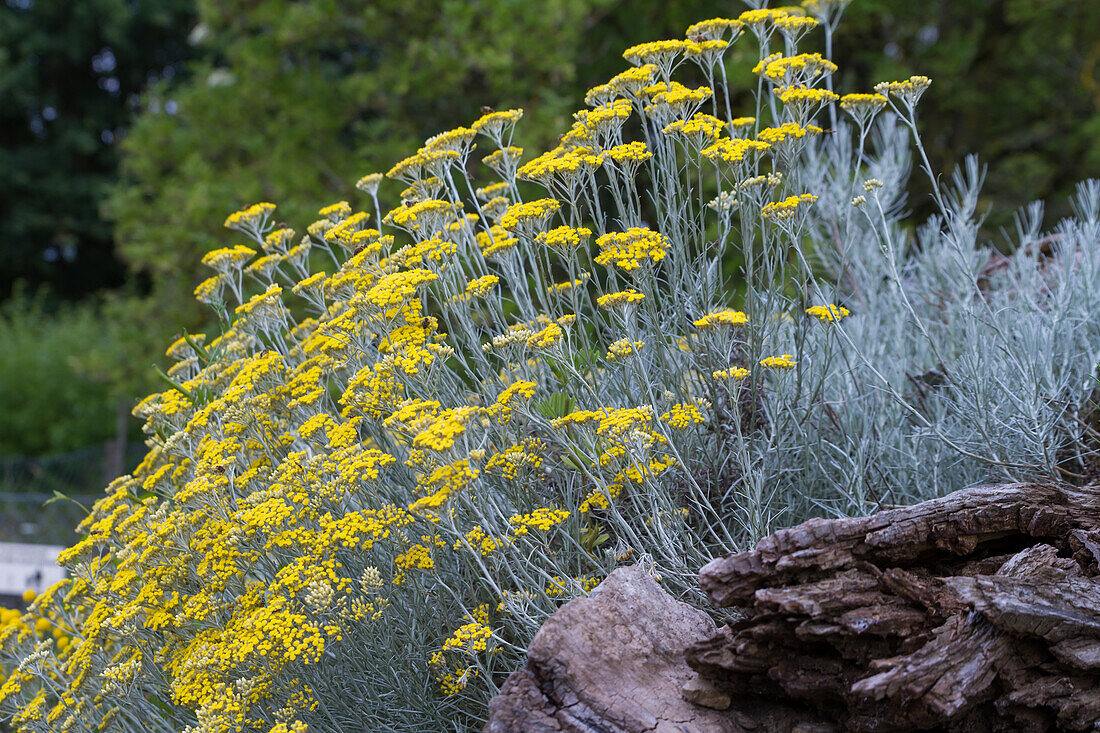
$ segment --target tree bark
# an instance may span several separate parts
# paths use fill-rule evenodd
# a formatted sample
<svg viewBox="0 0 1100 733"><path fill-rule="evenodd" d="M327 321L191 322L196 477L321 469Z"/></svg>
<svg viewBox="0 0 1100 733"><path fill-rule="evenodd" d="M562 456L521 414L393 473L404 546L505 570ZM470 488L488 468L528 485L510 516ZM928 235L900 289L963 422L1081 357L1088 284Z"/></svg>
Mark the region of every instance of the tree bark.
<svg viewBox="0 0 1100 733"><path fill-rule="evenodd" d="M1100 489L1049 484L1011 484L960 491L943 498L866 517L811 521L764 538L753 550L711 562L701 570L700 583L717 605L739 607L745 618L688 647L687 662L707 683L730 694L750 692L807 703L851 731L947 730L951 731L1094 730L1100 717Z"/></svg>

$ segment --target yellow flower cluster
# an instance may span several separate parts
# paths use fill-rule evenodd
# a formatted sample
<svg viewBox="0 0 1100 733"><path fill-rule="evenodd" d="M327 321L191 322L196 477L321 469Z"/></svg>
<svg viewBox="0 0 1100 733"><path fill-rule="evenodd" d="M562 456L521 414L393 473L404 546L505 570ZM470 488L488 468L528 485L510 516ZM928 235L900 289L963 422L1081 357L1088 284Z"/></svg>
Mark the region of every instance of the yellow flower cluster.
<svg viewBox="0 0 1100 733"><path fill-rule="evenodd" d="M567 253L584 246L592 235L592 231L584 227L577 227L561 226L539 234L536 238L537 242L545 245L561 253Z"/></svg>
<svg viewBox="0 0 1100 733"><path fill-rule="evenodd" d="M806 313L824 322L831 322L838 321L847 316L850 315L850 311L845 307L832 304L812 306L806 309Z"/></svg>
<svg viewBox="0 0 1100 733"><path fill-rule="evenodd" d="M446 451L454 445L455 441L466 429L466 423L479 414L479 408L471 406L467 406L459 408L447 410L440 414L432 424L415 436L412 443L413 447L438 451Z"/></svg>
<svg viewBox="0 0 1100 733"><path fill-rule="evenodd" d="M519 243L518 239L509 235L507 231L499 225L494 225L487 231L482 231L477 234L475 240L483 254L486 258L503 255L512 251Z"/></svg>
<svg viewBox="0 0 1100 733"><path fill-rule="evenodd" d="M659 70L657 65L652 63L646 63L635 68L629 69L617 75L606 84L614 93L622 95L631 99L641 93L642 89L650 85Z"/></svg>
<svg viewBox="0 0 1100 733"><path fill-rule="evenodd" d="M760 360L760 365L766 368L771 369L786 370L793 369L797 363L790 354L782 354L784 355L766 357Z"/></svg>
<svg viewBox="0 0 1100 733"><path fill-rule="evenodd" d="M795 15L792 15L787 17L776 19L773 24L782 32L786 35L797 37L815 28L820 25L819 21L813 18Z"/></svg>
<svg viewBox="0 0 1100 733"><path fill-rule="evenodd" d="M777 146L790 139L800 139L809 134L820 134L823 130L815 126L803 126L794 122L788 122L776 127L765 128L758 133L757 138L771 146Z"/></svg>
<svg viewBox="0 0 1100 733"><path fill-rule="evenodd" d="M675 39L671 40L655 41L638 44L629 48L621 56L636 67L646 64L652 64L661 69L667 74L670 70L676 58L696 45L691 41Z"/></svg>
<svg viewBox="0 0 1100 733"><path fill-rule="evenodd" d="M414 155L399 162L387 172L386 177L416 184L424 177L437 177L447 171L461 156L457 151L443 150L430 151L423 148Z"/></svg>
<svg viewBox="0 0 1100 733"><path fill-rule="evenodd" d="M512 110L488 112L471 124L471 128L477 132L493 139L500 140L506 130L510 131L523 115L523 109L512 109Z"/></svg>
<svg viewBox="0 0 1100 733"><path fill-rule="evenodd" d="M753 69L754 73L772 82L784 87L799 86L806 86L823 76L833 74L838 68L836 64L817 53L809 53L787 57L780 54L774 54L765 58Z"/></svg>
<svg viewBox="0 0 1100 733"><path fill-rule="evenodd" d="M543 456L547 447L540 439L530 439L519 444L514 444L491 457L485 464L483 471L488 475L499 475L508 480L514 481L525 471L531 472L539 468L543 462Z"/></svg>
<svg viewBox="0 0 1100 733"><path fill-rule="evenodd" d="M688 27L685 33L687 38L698 43L720 39L727 33L731 33L735 38L744 27L744 23L738 20L722 18L714 18L695 23Z"/></svg>
<svg viewBox="0 0 1100 733"><path fill-rule="evenodd" d="M229 215L223 224L226 228L244 231L259 231L276 208L272 203L263 202L252 205Z"/></svg>
<svg viewBox="0 0 1100 733"><path fill-rule="evenodd" d="M500 219L500 224L504 229L519 233L528 233L544 226L550 217L561 208L561 203L555 199L545 198L529 202L513 204Z"/></svg>
<svg viewBox="0 0 1100 733"><path fill-rule="evenodd" d="M728 309L712 312L693 322L696 327L701 330L712 330L721 327L735 327L744 325L749 322L747 316L744 312Z"/></svg>
<svg viewBox="0 0 1100 733"><path fill-rule="evenodd" d="M663 414L661 419L671 427L678 430L686 429L692 425L704 422L705 417L702 411L709 408L709 404L704 401L700 400L695 402L674 404L670 410Z"/></svg>
<svg viewBox="0 0 1100 733"><path fill-rule="evenodd" d="M333 222L339 222L352 214L352 208L347 201L340 201L325 207L318 211L318 215Z"/></svg>
<svg viewBox="0 0 1100 733"><path fill-rule="evenodd" d="M726 129L726 123L716 117L703 113L698 113L688 120L677 120L664 127L662 132L669 135L676 134L692 141L699 145L718 140Z"/></svg>
<svg viewBox="0 0 1100 733"><path fill-rule="evenodd" d="M626 308L635 306L645 298L644 294L640 293L633 289L626 289L628 290L605 294L597 298L597 306L604 308L622 307Z"/></svg>
<svg viewBox="0 0 1100 733"><path fill-rule="evenodd" d="M810 88L802 86L792 86L780 92L779 97L784 104L789 106L812 109L835 102L840 98L837 94L824 89Z"/></svg>
<svg viewBox="0 0 1100 733"><path fill-rule="evenodd" d="M891 95L897 96L905 105L914 106L920 98L933 82L930 78L925 76L915 75L904 81L884 82L875 85L875 91L882 96Z"/></svg>
<svg viewBox="0 0 1100 733"><path fill-rule="evenodd" d="M616 341L609 345L606 357L609 361L616 361L623 360L639 352L645 345L645 341L633 341L624 338Z"/></svg>
<svg viewBox="0 0 1100 733"><path fill-rule="evenodd" d="M631 227L627 231L609 233L598 238L597 243L601 251L594 260L598 263L607 266L614 266L628 272L636 270L645 263L655 263L663 259L667 251L667 242L662 234L643 227Z"/></svg>
<svg viewBox="0 0 1100 733"><path fill-rule="evenodd" d="M654 157L643 142L632 142L616 146L606 150L604 161L605 165L610 161L618 164L631 163L639 163Z"/></svg>
<svg viewBox="0 0 1100 733"><path fill-rule="evenodd" d="M234 269L240 269L243 263L254 257L257 251L245 246L239 245L228 248L222 248L206 253L202 258L201 263L220 273L226 273Z"/></svg>
<svg viewBox="0 0 1100 733"><path fill-rule="evenodd" d="M513 146L505 146L482 158L482 162L506 180L512 177L524 152L524 148Z"/></svg>
<svg viewBox="0 0 1100 733"><path fill-rule="evenodd" d="M783 220L789 219L796 215L805 205L809 205L817 200L817 196L812 194L803 194L799 195L794 195L780 201L770 203L761 208L761 216L766 219Z"/></svg>
<svg viewBox="0 0 1100 733"><path fill-rule="evenodd" d="M765 8L745 11L738 18L739 22L750 27L757 26L767 23L774 23L785 18L790 14L788 10L782 9L769 9Z"/></svg>
<svg viewBox="0 0 1100 733"><path fill-rule="evenodd" d="M841 108L854 114L858 111L867 110L879 111L887 105L888 101L886 97L879 93L870 94L862 93L851 93L843 96L840 100L840 104Z"/></svg>
<svg viewBox="0 0 1100 733"><path fill-rule="evenodd" d="M492 537L485 533L485 532L479 524L467 532L463 539L455 543L454 549L460 549L463 547L469 547L478 551L482 557L488 556L493 552L505 545L505 541L501 539Z"/></svg>
<svg viewBox="0 0 1100 733"><path fill-rule="evenodd" d="M402 305L417 292L418 288L435 280L438 276L430 271L421 269L397 272L385 276L366 292L364 297L367 302L379 308L388 309L396 308Z"/></svg>
<svg viewBox="0 0 1100 733"><path fill-rule="evenodd" d="M532 512L521 515L515 515L509 518L509 522L514 528L514 533L517 537L527 534L529 530L536 529L545 532L569 518L570 512L566 510L557 510L546 508L538 508Z"/></svg>
<svg viewBox="0 0 1100 733"><path fill-rule="evenodd" d="M469 282L466 286L464 293L466 299L484 297L493 287L499 283L499 277L492 275L485 275Z"/></svg>
<svg viewBox="0 0 1100 733"><path fill-rule="evenodd" d="M712 145L702 150L702 155L708 159L716 161L720 160L729 163L742 163L748 154L766 151L770 146L764 141L735 138L724 138L718 140Z"/></svg>
<svg viewBox="0 0 1100 733"><path fill-rule="evenodd" d="M375 195L384 177L381 173L371 173L360 178L355 184L357 189L371 195Z"/></svg>
<svg viewBox="0 0 1100 733"><path fill-rule="evenodd" d="M429 235L440 231L456 218L456 208L454 204L440 200L431 199L408 206L404 206L391 212L394 225L422 234Z"/></svg>
<svg viewBox="0 0 1100 733"><path fill-rule="evenodd" d="M563 330L558 323L551 323L529 337L526 342L528 348L535 349L548 349L558 344L562 341L564 334Z"/></svg>

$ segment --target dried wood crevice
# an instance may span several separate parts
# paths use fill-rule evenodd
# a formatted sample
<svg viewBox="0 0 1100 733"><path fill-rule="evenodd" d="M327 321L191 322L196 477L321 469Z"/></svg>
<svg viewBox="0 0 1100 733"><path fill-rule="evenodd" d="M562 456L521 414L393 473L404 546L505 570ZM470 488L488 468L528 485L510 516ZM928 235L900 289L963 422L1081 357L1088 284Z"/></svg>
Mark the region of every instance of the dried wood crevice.
<svg viewBox="0 0 1100 733"><path fill-rule="evenodd" d="M974 488L939 499L860 518L814 520L765 538L753 550L711 562L701 570L700 582L715 604L741 608L744 618L689 647L688 664L711 686L730 693L750 692L808 703L849 731L957 730L966 731L1093 730L1100 718L1100 551L1100 489L1050 484L1014 484Z"/></svg>

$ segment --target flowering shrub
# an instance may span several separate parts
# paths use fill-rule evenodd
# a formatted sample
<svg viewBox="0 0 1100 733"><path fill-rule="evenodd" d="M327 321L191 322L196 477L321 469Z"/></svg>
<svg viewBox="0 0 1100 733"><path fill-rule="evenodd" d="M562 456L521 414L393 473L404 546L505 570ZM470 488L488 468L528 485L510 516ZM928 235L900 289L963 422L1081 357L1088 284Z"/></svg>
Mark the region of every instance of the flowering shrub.
<svg viewBox="0 0 1100 733"><path fill-rule="evenodd" d="M543 619L566 599L589 591L617 564L643 561L676 595L696 599L695 572L702 563L813 512L858 513L938 494L985 478L1076 477L1087 457L1080 419L1100 345L1100 184L1082 186L1078 217L1041 238L1040 206L1021 215L1016 255L991 268L991 252L977 244L980 171L973 161L944 189L928 166L940 214L914 232L900 219L912 145L923 158L914 115L930 81L920 76L844 97L832 91L830 60L798 51L798 39L822 25L831 35L845 2L808 0L804 9L759 10L691 25L684 39L641 44L623 53L633 67L593 90L558 148L528 159L510 141L521 110L498 111L431 139L386 174L406 185L400 205L383 214L380 173L362 177L363 209L342 201L323 209L302 237L276 222L275 205L263 202L230 215L225 224L247 241L205 255L213 274L194 291L224 324L220 336L186 335L170 347L169 388L139 404L151 450L137 471L114 482L80 527L86 537L60 557L71 576L36 599L24 620L3 632L10 665L0 696L25 730L236 731L436 730L477 726L493 693ZM760 45L755 116L735 118L725 82L724 51L744 35ZM733 251L744 261L742 302L721 263Z"/></svg>

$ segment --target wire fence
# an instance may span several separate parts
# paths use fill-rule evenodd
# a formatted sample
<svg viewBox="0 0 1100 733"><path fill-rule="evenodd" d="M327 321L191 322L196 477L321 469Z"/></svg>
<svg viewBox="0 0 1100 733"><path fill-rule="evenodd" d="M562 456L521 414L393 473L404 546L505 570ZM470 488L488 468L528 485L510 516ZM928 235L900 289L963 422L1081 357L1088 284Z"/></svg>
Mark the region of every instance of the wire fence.
<svg viewBox="0 0 1100 733"><path fill-rule="evenodd" d="M116 446L108 443L62 454L34 457L14 456L0 457L0 541L70 545L76 540L75 528L113 477L112 465L117 466ZM123 453L123 471L133 470L147 450L141 443L127 443ZM69 499L59 499L54 492L65 495Z"/></svg>

